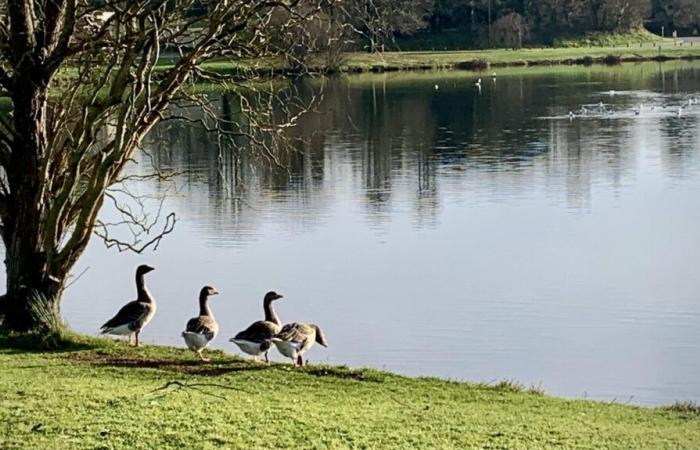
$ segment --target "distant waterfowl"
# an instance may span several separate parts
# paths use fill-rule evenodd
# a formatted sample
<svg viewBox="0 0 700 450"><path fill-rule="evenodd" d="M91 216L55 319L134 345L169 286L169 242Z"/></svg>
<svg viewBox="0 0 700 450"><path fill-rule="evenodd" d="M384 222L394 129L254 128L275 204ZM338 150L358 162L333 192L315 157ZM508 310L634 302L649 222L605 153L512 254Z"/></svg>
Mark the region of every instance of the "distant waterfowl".
<svg viewBox="0 0 700 450"><path fill-rule="evenodd" d="M479 88L480 90L482 85L482 80L480 77L475 84L475 86Z"/></svg>
<svg viewBox="0 0 700 450"><path fill-rule="evenodd" d="M573 111L569 111L568 115L570 120L573 120L575 116L574 112Z"/></svg>
<svg viewBox="0 0 700 450"><path fill-rule="evenodd" d="M291 323L285 325L278 334L275 335L272 340L281 354L290 358L294 361L295 366L303 366L303 359L302 355L314 345L314 343L318 343L324 347L327 347L327 342L325 336L318 325L302 323Z"/></svg>
<svg viewBox="0 0 700 450"><path fill-rule="evenodd" d="M136 271L137 299L128 303L121 308L116 315L101 326L101 334L122 335L129 335L129 345L131 345L132 336L135 336L135 346L139 346L139 333L151 320L155 314L156 310L156 304L155 300L146 287L144 277L148 273L155 269L147 265L140 265Z"/></svg>
<svg viewBox="0 0 700 450"><path fill-rule="evenodd" d="M274 309L273 304L274 301L284 297L272 290L265 295L263 303L265 319L260 321L255 322L229 340L235 344L244 352L253 356L256 361L259 355L264 354L266 363L270 361L268 355L271 345L272 339L281 329L281 322Z"/></svg>
<svg viewBox="0 0 700 450"><path fill-rule="evenodd" d="M437 84L435 84L434 87L435 90L439 90L439 85Z"/></svg>
<svg viewBox="0 0 700 450"><path fill-rule="evenodd" d="M201 289L199 296L199 315L190 319L186 324L186 328L182 335L188 348L196 352L199 357L202 361L208 362L210 360L202 355L202 350L215 338L219 331L219 327L208 304L209 297L220 293L214 287L206 286Z"/></svg>
<svg viewBox="0 0 700 450"><path fill-rule="evenodd" d="M681 117L683 112L683 107L681 107L683 106L679 107L677 113L678 117Z"/></svg>

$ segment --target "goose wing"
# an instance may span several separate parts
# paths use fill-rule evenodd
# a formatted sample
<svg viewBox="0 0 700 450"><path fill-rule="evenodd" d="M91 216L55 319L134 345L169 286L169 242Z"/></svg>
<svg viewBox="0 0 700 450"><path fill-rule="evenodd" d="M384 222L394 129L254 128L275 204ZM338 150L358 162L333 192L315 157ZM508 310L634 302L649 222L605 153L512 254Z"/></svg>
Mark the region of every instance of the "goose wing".
<svg viewBox="0 0 700 450"><path fill-rule="evenodd" d="M218 332L218 325L214 319L208 316L199 316L188 320L186 327L186 332L201 334L205 336L208 340L212 340Z"/></svg>
<svg viewBox="0 0 700 450"><path fill-rule="evenodd" d="M148 315L151 307L148 303L136 301L131 301L122 307L115 316L103 324L101 328L104 331L128 324L130 329L135 329L137 324Z"/></svg>
<svg viewBox="0 0 700 450"><path fill-rule="evenodd" d="M315 331L313 328L306 324L300 323L291 323L285 325L275 337L277 339L288 342L303 342L307 340Z"/></svg>
<svg viewBox="0 0 700 450"><path fill-rule="evenodd" d="M234 340L243 340L251 342L265 342L271 340L279 329L277 325L271 322L265 321L257 321L244 330L238 333L234 338Z"/></svg>

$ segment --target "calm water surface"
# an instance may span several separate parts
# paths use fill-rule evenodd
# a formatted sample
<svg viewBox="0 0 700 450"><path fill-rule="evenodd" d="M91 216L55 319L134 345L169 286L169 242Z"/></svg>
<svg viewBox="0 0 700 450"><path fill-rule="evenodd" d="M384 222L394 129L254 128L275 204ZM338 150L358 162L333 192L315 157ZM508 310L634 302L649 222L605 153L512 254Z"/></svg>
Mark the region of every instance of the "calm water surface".
<svg viewBox="0 0 700 450"><path fill-rule="evenodd" d="M76 330L92 333L126 301L135 297L131 270L143 260L158 268L147 280L159 303L159 313L142 335L145 341L183 346L179 335L187 318L195 314L198 288L209 282L222 291L212 304L222 329L213 346L237 353L228 338L262 315L261 297L271 288L286 295L277 305L282 321L315 321L327 332L330 348L313 348L310 361L377 367L412 375L430 375L475 381L516 380L526 385L541 385L548 393L651 405L700 398L700 105L687 106L687 97L700 96L700 65L651 65L559 70L546 74L523 70L501 73L495 82L486 76L480 93L473 73L432 73L361 76L327 81L318 113L303 118L298 133L309 141L284 161L288 170L276 169L245 154L219 153L214 138L178 123L156 130L146 148L158 167L188 172L175 183L144 182L138 188L142 194L169 194L163 212L175 211L181 220L155 253L138 256L119 254L94 240L76 272L90 268L69 290L63 307L66 320ZM145 171L149 158L142 156L136 171ZM569 120L569 110L584 114ZM301 86L306 94L319 87Z"/></svg>

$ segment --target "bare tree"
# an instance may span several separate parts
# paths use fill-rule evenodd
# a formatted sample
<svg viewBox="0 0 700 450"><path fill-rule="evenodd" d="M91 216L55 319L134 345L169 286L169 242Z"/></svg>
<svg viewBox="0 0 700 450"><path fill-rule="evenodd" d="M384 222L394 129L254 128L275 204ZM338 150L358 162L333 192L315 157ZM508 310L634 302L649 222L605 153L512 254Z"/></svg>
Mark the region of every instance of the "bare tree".
<svg viewBox="0 0 700 450"><path fill-rule="evenodd" d="M392 43L396 35L410 35L428 27L428 19L434 6L434 0L347 0L342 3L342 8L348 24L350 24L356 34L366 40L371 52L383 51L386 45Z"/></svg>
<svg viewBox="0 0 700 450"><path fill-rule="evenodd" d="M271 39L283 33L299 33L299 25L309 21L323 7L328 7L329 0L31 0L0 0L0 95L10 97L11 107L0 113L0 231L5 247L7 292L0 300L0 314L4 329L23 331L37 327L50 328L60 318L60 300L70 271L96 230L110 242L106 225L98 221L98 213L107 199L136 224L142 220L108 191L123 180L125 167L133 158L147 133L158 123L175 117L172 106L197 107L206 113L195 121L213 130L244 137L251 145L258 144L274 162L275 138L296 121L292 106L283 121L270 115L248 114L245 119L231 120L228 125L209 119L215 115L207 97L190 88L194 80L208 80L245 86L245 81L260 75L260 69L236 70L231 77L206 71L202 63L216 59L234 62L234 68L260 57L285 59L287 39ZM172 218L157 231L144 224L135 232L150 236L131 248L137 250L156 243L172 227ZM239 111L254 113L255 98L241 93ZM283 22L271 20L279 10L285 12Z"/></svg>

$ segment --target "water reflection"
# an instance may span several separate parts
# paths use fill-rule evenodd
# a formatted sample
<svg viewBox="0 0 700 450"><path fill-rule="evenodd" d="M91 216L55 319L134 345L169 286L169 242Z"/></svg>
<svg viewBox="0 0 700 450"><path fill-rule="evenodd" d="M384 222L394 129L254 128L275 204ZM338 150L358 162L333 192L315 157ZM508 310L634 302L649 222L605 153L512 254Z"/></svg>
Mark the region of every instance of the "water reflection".
<svg viewBox="0 0 700 450"><path fill-rule="evenodd" d="M304 116L295 130L296 149L278 154L282 168L247 150L223 145L203 130L172 121L150 134L144 157L133 170L148 171L149 157L159 169L183 172L166 205L182 218L175 231L148 260L156 267L151 288L163 305L142 339L182 346L179 334L201 284L212 283L223 293L213 306L223 330L214 347L235 351L225 340L261 314L259 298L272 288L286 295L278 310L283 320L314 320L328 332L331 348L311 352L311 360L379 367L403 372L484 381L507 378L542 386L557 395L626 399L645 404L669 403L677 399L699 399L700 344L698 291L700 195L700 105L679 117L663 110L634 115L639 104L677 105L700 90L700 65L644 65L603 68L501 71L497 83L485 82L480 93L474 86L473 73L424 73L357 76L296 85L307 97L323 91L316 113ZM130 267L142 259L107 252L94 241L77 271L88 265L90 272L68 292L64 310L69 323L80 331L91 331L132 294ZM602 101L615 113L569 118L567 113ZM234 98L223 95L216 101L222 115L236 116ZM143 184L145 191L170 192L172 183ZM103 301L92 303L96 291L107 288Z"/></svg>
<svg viewBox="0 0 700 450"><path fill-rule="evenodd" d="M506 197L535 195L542 189L574 210L589 210L593 185L601 184L616 192L633 179L640 163L640 148L651 143L659 153L657 162L670 178L695 174L699 137L700 106L687 111L683 117L660 113L663 105L680 104L688 93L699 90L697 67L641 65L614 69L595 68L581 73L500 76L497 84L488 84L480 91L473 88L470 74L375 75L328 80L322 84L302 82L294 88L309 95L323 91L323 101L316 107L318 113L305 115L294 132L300 140L295 150L279 155L283 168L235 146L220 146L213 135L184 123L172 122L151 134L150 145L156 166L185 172L183 200L203 222L202 227L215 233L219 245L223 239L238 243L254 238L259 222L270 217L292 221L302 228L323 222L328 203L334 195L358 193L369 225L380 230L398 205L410 207L416 227L435 227L445 199L464 202L483 201L497 202ZM602 101L615 114L566 120L564 112ZM231 116L232 94L224 94L218 103L223 116ZM632 110L640 104L657 105L656 114L648 113L635 117ZM440 89L434 88L437 76Z"/></svg>

